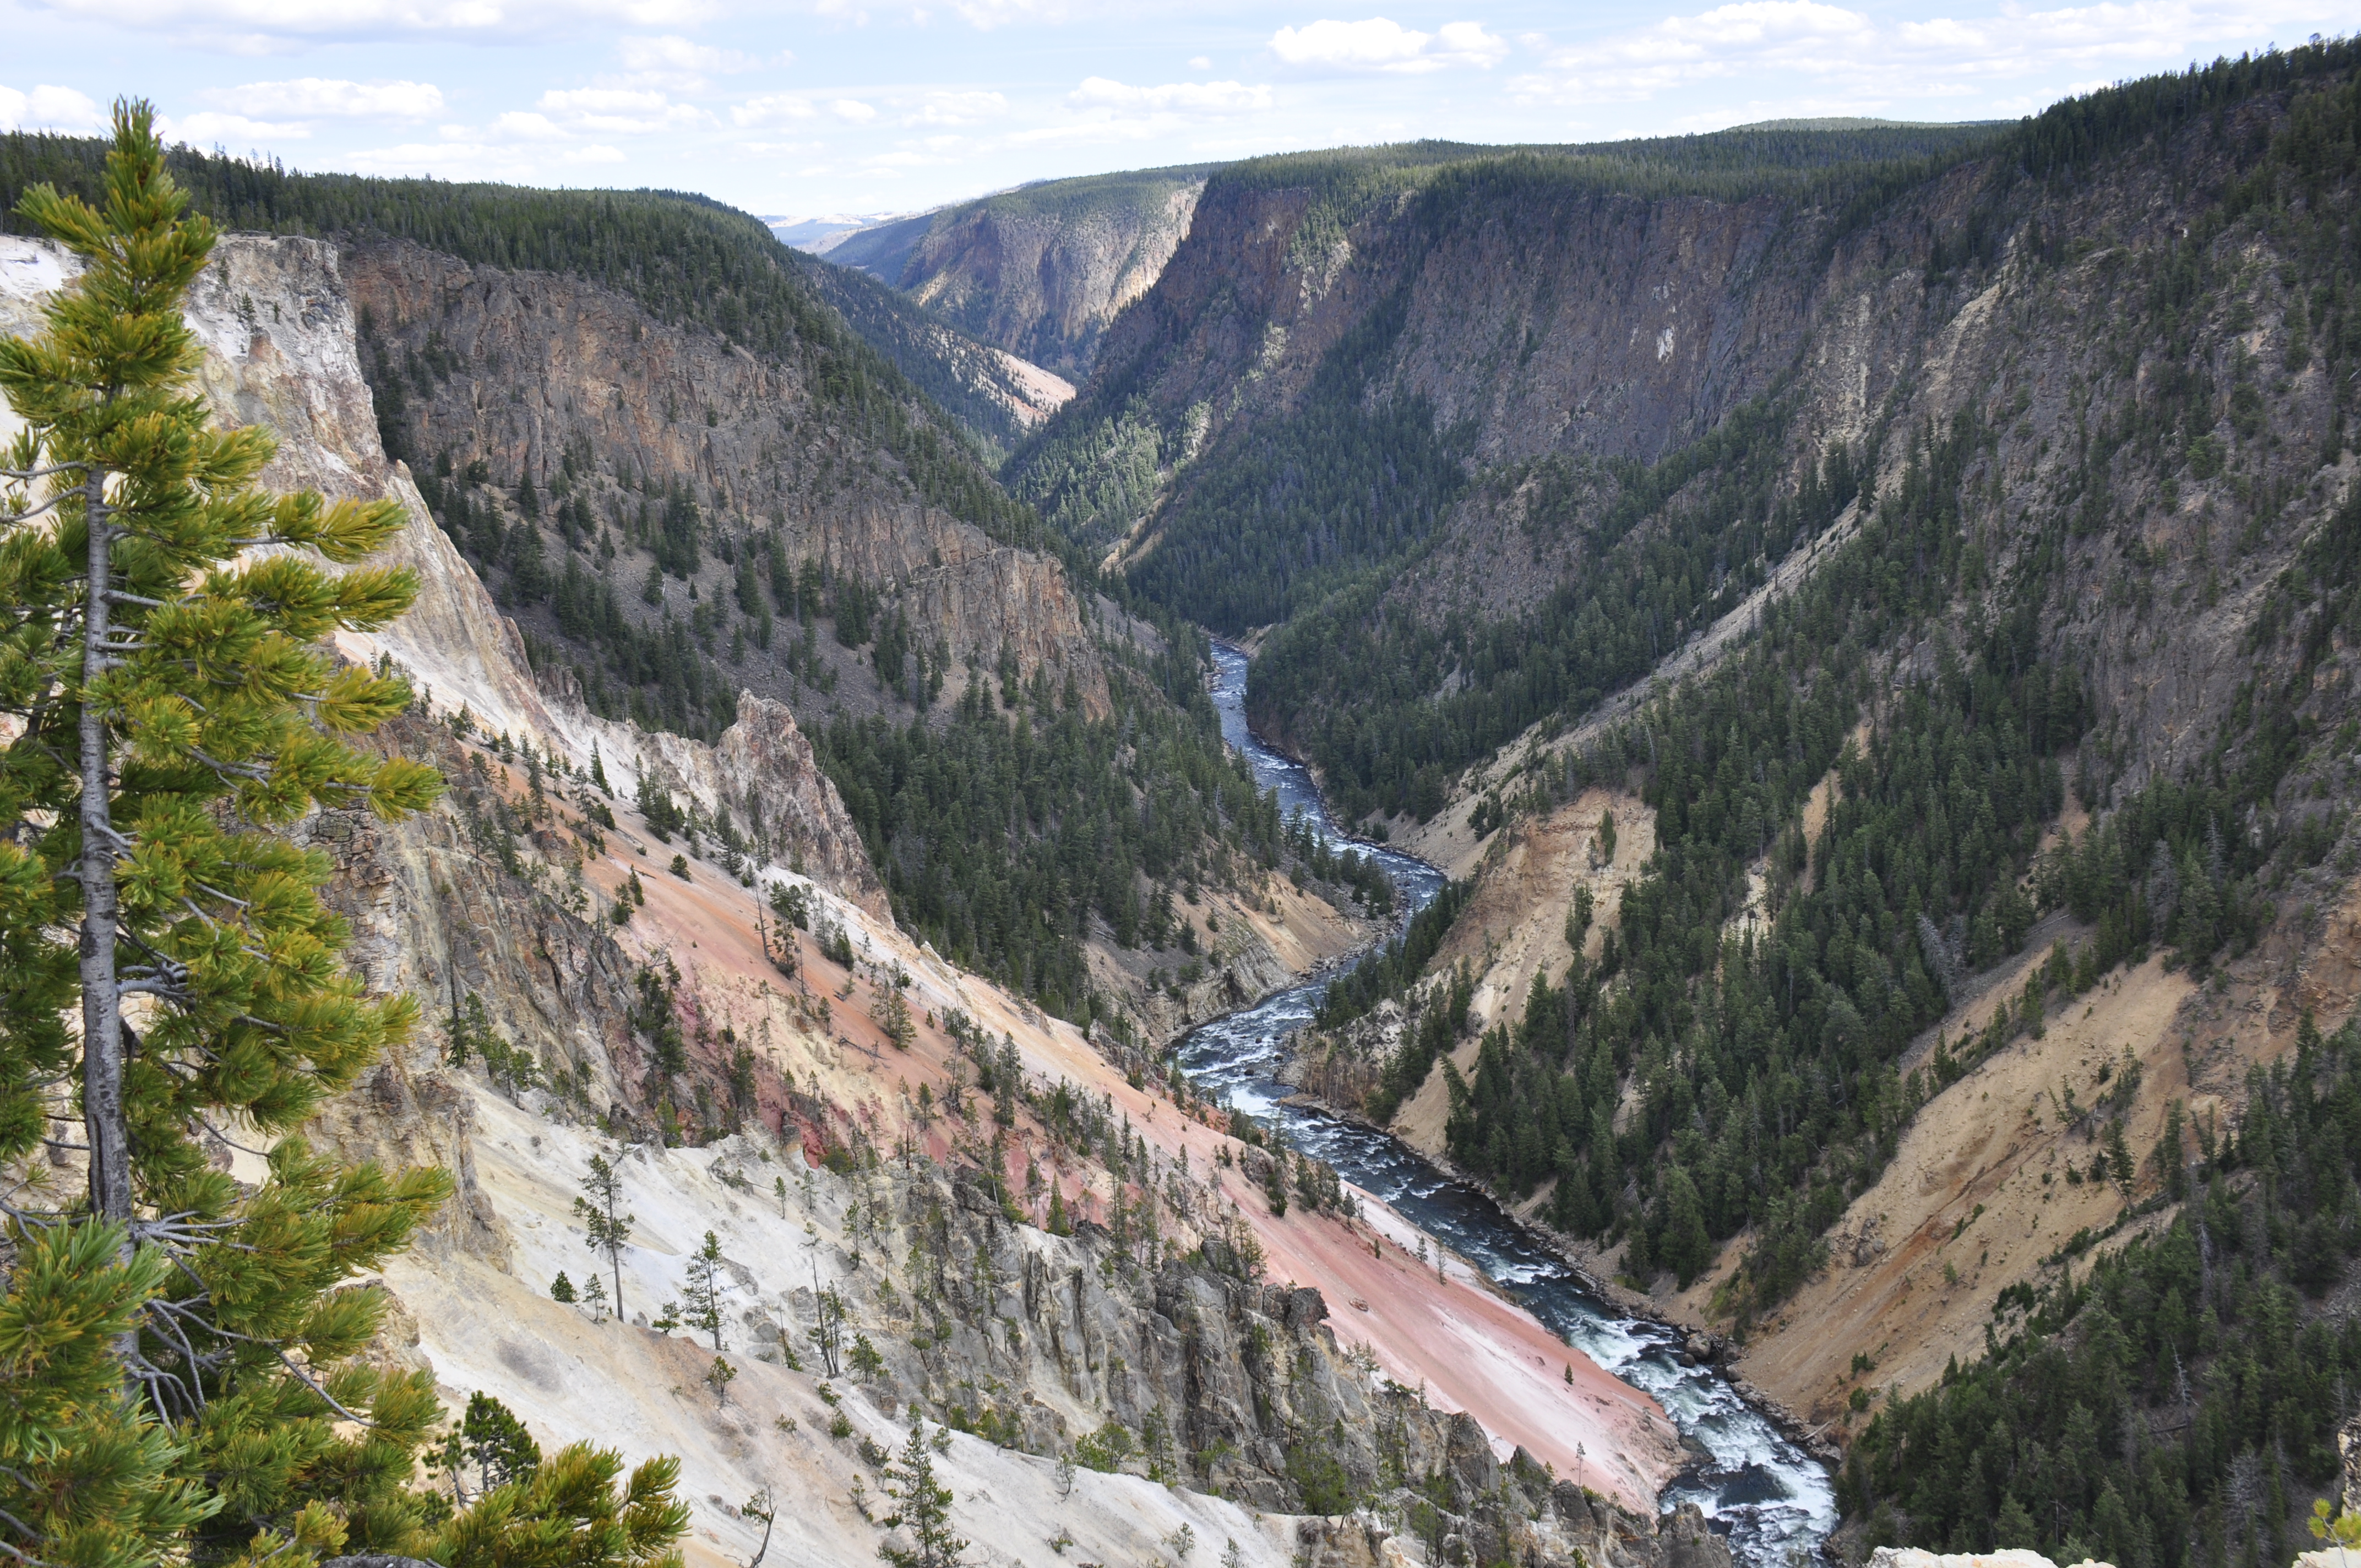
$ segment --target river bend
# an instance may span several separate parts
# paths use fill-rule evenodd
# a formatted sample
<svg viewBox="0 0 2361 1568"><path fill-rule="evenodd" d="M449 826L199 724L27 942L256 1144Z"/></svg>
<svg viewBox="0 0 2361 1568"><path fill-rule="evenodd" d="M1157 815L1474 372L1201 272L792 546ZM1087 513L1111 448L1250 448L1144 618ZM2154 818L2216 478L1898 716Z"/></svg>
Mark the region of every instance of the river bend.
<svg viewBox="0 0 2361 1568"><path fill-rule="evenodd" d="M1601 1299L1484 1192L1445 1175L1400 1139L1289 1100L1293 1090L1279 1080L1289 1034L1311 1021L1325 981L1301 984L1193 1030L1180 1046L1180 1063L1202 1091L1235 1105L1278 1131L1294 1147L1323 1160L1484 1273L1554 1332L1615 1376L1655 1398L1679 1429L1711 1456L1680 1474L1662 1496L1663 1508L1695 1501L1747 1568L1782 1568L1799 1554L1815 1555L1839 1518L1829 1475L1710 1366L1685 1365L1675 1330L1622 1313ZM1246 657L1216 643L1217 675L1213 692L1225 739L1248 759L1259 785L1278 789L1283 815L1302 811L1331 843L1345 844L1306 769L1257 740L1244 719ZM1373 851L1413 914L1441 891L1443 873L1415 858L1380 848Z"/></svg>

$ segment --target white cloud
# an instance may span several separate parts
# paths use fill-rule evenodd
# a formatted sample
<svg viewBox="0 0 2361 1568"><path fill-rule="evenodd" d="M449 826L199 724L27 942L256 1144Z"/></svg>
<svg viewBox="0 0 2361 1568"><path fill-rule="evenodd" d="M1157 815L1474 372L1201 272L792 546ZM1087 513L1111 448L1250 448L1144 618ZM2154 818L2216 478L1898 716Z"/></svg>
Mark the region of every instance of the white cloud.
<svg viewBox="0 0 2361 1568"><path fill-rule="evenodd" d="M1810 112L1803 105L1839 104L1851 113L1975 95L2004 83L2065 72L2103 82L2245 48L2276 29L2291 36L2310 25L2302 0L2286 11L2263 14L2247 0L2128 0L2035 12L2007 5L1992 14L1882 24L1872 15L1817 0L1738 0L1550 54L1546 71L1510 82L1516 95L1565 103L1637 101L1709 82L1767 78L1795 87L1795 93L1749 106L1756 117ZM2020 93L1988 100L1986 113L2035 105Z"/></svg>
<svg viewBox="0 0 2361 1568"><path fill-rule="evenodd" d="M817 112L809 99L795 94L769 94L756 97L733 107L730 112L731 122L742 128L778 126L793 121L810 119Z"/></svg>
<svg viewBox="0 0 2361 1568"><path fill-rule="evenodd" d="M401 81L364 83L343 80L311 77L274 82L259 82L206 93L203 98L227 111L248 115L277 115L301 120L326 117L424 120L445 111L442 91L433 83Z"/></svg>
<svg viewBox="0 0 2361 1568"><path fill-rule="evenodd" d="M1086 79L1067 100L1076 108L1113 111L1123 115L1146 114L1217 116L1266 110L1272 106L1272 91L1267 84L1249 86L1232 81L1202 83L1182 82L1135 87L1100 76Z"/></svg>
<svg viewBox="0 0 2361 1568"><path fill-rule="evenodd" d="M1008 106L1005 94L994 91L929 92L917 109L904 116L904 125L964 126L975 124L1005 115Z"/></svg>
<svg viewBox="0 0 2361 1568"><path fill-rule="evenodd" d="M1431 34L1404 27L1388 18L1375 17L1361 21L1317 20L1301 28L1285 26L1271 37L1268 48L1290 66L1330 71L1422 73L1466 64L1488 68L1507 57L1510 46L1476 22L1451 22Z"/></svg>
<svg viewBox="0 0 2361 1568"><path fill-rule="evenodd" d="M570 150L562 155L564 161L574 164L594 164L619 163L626 160L625 156L620 149L610 146L595 144Z"/></svg>
<svg viewBox="0 0 2361 1568"><path fill-rule="evenodd" d="M17 130L83 131L104 128L109 123L107 112L83 93L69 88L38 84L28 93L0 85L0 129Z"/></svg>
<svg viewBox="0 0 2361 1568"><path fill-rule="evenodd" d="M234 150L247 150L269 142L309 137L312 127L302 123L267 123L238 115L202 111L183 116L159 116L158 134L168 142L187 144L202 148L221 147Z"/></svg>
<svg viewBox="0 0 2361 1568"><path fill-rule="evenodd" d="M658 86L690 93L704 92L712 77L734 75L789 63L795 57L787 50L768 59L738 50L700 44L676 34L653 38L628 37L619 41L618 53L628 72L624 80L634 84Z"/></svg>
<svg viewBox="0 0 2361 1568"><path fill-rule="evenodd" d="M829 103L829 111L839 118L852 124L864 124L876 119L878 113L874 106L858 100L840 98Z"/></svg>
<svg viewBox="0 0 2361 1568"><path fill-rule="evenodd" d="M694 105L673 104L663 92L647 89L606 87L547 91L543 93L534 105L570 132L614 135L647 135L697 124L706 116Z"/></svg>
<svg viewBox="0 0 2361 1568"><path fill-rule="evenodd" d="M1212 63L1210 57L1201 55L1190 59L1187 63L1191 69L1202 71L1211 69Z"/></svg>
<svg viewBox="0 0 2361 1568"><path fill-rule="evenodd" d="M534 38L576 31L584 22L605 21L638 27L679 27L708 20L719 10L719 0L31 0L60 14L143 31L197 37L244 49L265 49L291 40L432 35L487 38Z"/></svg>
<svg viewBox="0 0 2361 1568"><path fill-rule="evenodd" d="M567 139L566 132L544 114L522 111L511 111L499 115L482 134L499 142L556 142ZM464 126L449 126L442 128L447 139L470 139L474 134Z"/></svg>
<svg viewBox="0 0 2361 1568"><path fill-rule="evenodd" d="M785 54L772 61L739 51L698 44L676 34L652 38L625 38L618 44L619 55L627 69L634 71L686 73L701 76L740 74L769 64L786 64L793 57Z"/></svg>

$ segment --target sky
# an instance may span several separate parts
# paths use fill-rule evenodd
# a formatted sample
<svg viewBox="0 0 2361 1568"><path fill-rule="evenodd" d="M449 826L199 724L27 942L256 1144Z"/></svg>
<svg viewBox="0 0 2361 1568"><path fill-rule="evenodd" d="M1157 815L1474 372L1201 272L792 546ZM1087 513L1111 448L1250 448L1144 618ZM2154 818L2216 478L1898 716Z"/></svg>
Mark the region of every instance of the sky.
<svg viewBox="0 0 2361 1568"><path fill-rule="evenodd" d="M2120 0L2053 7L2015 0L1739 0L1717 5L1627 0L1580 5L1514 0L1433 9L1386 0L920 0L915 4L773 0L0 0L0 127L95 131L118 94L154 101L170 138L314 170L577 186L656 186L697 191L769 217L912 212L1035 180L1316 148L1437 137L1476 142L1572 142L1699 131L1778 117L1855 115L1931 121L2017 117L2068 94L2205 59L2356 31L2361 0Z"/></svg>

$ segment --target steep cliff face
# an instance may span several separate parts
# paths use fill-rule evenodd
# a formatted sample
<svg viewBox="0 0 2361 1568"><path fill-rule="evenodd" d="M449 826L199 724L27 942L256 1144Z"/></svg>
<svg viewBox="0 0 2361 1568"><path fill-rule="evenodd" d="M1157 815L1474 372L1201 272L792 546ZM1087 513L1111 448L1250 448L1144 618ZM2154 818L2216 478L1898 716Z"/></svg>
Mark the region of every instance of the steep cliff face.
<svg viewBox="0 0 2361 1568"><path fill-rule="evenodd" d="M1090 389L1028 450L1016 484L1081 536L1112 542L1138 583L1233 631L1224 579L1257 572L1306 586L1249 601L1269 616L1312 609L1336 569L1385 559L1389 570L1373 599L1339 611L1347 620L1401 615L1427 628L1508 626L1525 615L1571 616L1601 568L1704 513L1779 504L1830 446L1874 454L1877 483L1898 484L1912 456L1905 433L1973 420L1991 440L1990 476L2008 495L1978 527L1992 568L2034 543L2024 521L2068 498L2136 521L2136 534L2077 539L2072 586L2044 631L2045 651L2085 664L2121 739L2117 776L2128 786L2187 765L2210 744L2247 672L2240 646L2264 588L2342 494L2340 394L2310 342L2301 258L2247 240L2241 286L2217 300L2200 370L2208 406L2168 441L2141 426L2173 415L2188 367L2158 354L2119 366L2125 287L2151 290L2162 258L2286 119L2290 99L2275 94L2123 158L2070 192L2045 192L1978 158L1840 207L1792 196L1646 196L1516 160L1400 173L1375 194L1275 171L1217 174L1159 286L1108 333ZM1385 511L1391 466L1325 476L1319 430L1405 408L1449 459L1390 532L1356 547L1350 514ZM1681 590L1646 630L1653 655L1614 679L1621 685L1741 609L1753 620L1808 574L1787 569L1800 537L1764 541L1759 563L1711 552L1710 587ZM1363 683L1336 670L1301 677L1282 636L1257 668L1257 725L1328 763L1313 735L1330 718L1350 730ZM2203 601L2191 634L2160 641L2138 630L2157 596ZM1628 464L1657 465L1714 434L1725 446L1655 488ZM1242 463L1268 460L1268 487L1252 497L1216 488ZM1438 655L1438 699L1455 691L1453 664L1479 657L1465 634ZM2107 470L2093 500L2091 441Z"/></svg>
<svg viewBox="0 0 2361 1568"><path fill-rule="evenodd" d="M2002 1293L2059 1288L2062 1264L2176 1223L2175 1160L2117 1162L2120 1179L2086 1179L2113 1136L2133 1149L2177 1146L2183 1115L2230 1127L2246 1113L2257 1067L2294 1057L2308 1014L2323 1031L2354 1015L2350 576L2360 481L2349 156L2306 150L2318 125L2347 126L2350 55L2029 179L2022 147L1873 182L1853 199L1653 193L1534 162L1422 173L1339 194L1290 166L1216 178L1158 289L1107 334L1093 383L1029 450L1016 481L1083 535L1115 550L1137 584L1238 624L1287 620L1260 639L1250 712L1398 841L1473 880L1435 968L1466 964L1470 1021L1408 1055L1449 991L1315 1040L1301 1081L1343 1105L1367 1105L1389 1061L1440 1069L1389 1096L1398 1132L1498 1177L1535 1221L1580 1211L1575 1177L1612 1179L1602 1202L1625 1217L1565 1241L1599 1273L1651 1285L1651 1304L1746 1338L1738 1366L1812 1424L1839 1436L1862 1428L1873 1396L1938 1386L2012 1331ZM1828 752L1905 760L1935 742L1924 704L1949 683L2043 666L2071 673L2077 740L2039 810L2018 825L1995 898L2023 901L2024 935L1966 939L1977 909L1910 925L1941 890L1919 882L1866 773L1817 762L1777 789L1775 748L1718 743L1752 697L1826 689L1819 673L1865 654L1848 696L1823 716ZM1687 1174L1741 1143L1780 1067L1686 1068L1683 1052L1746 1054L1753 1023L1727 976L1761 965L1761 1017L1784 1019L1789 1050L1823 1050L1885 1009L1876 1052L1896 1081L1918 1075L1890 1142L1829 1190L1773 1310L1743 1305L1777 1268L1775 1215L1714 1231L1705 1266L1671 1266L1631 1242L1648 1216L1678 1211ZM2063 847L2133 834L2122 855L2147 869L2152 945L2065 883ZM1885 887L1930 887L1892 937L1830 915L1847 855L1865 854ZM1626 989L1613 977L1639 943L1692 940L1706 958L1667 990ZM2181 888L2246 910L2236 938L2207 935L2162 956ZM1919 864L1971 855L1971 813L1936 831ZM1862 972L1795 961L1872 939L1885 956ZM2172 842L2137 802L2186 799L2198 814ZM1422 441L1445 458L1433 483L1395 486ZM1228 583L1251 571L1279 584L1247 615ZM1578 963L1568 933L1578 889L1594 918ZM1721 824L1755 810L1760 829L1708 852ZM1548 1115L1486 1113L1470 1102L1527 1105L1558 1096ZM1858 566L1921 519L1916 547ZM1610 805L1627 848L1591 848ZM1896 1025L1903 976L1930 1000ZM1400 532L1353 533L1358 517L1390 514ZM1822 1022L1795 1000L1845 994Z"/></svg>
<svg viewBox="0 0 2361 1568"><path fill-rule="evenodd" d="M1107 324L1155 284L1190 228L1205 178L1201 171L1184 169L1049 182L938 214L908 251L895 282L962 330L1071 380L1088 375Z"/></svg>
<svg viewBox="0 0 2361 1568"><path fill-rule="evenodd" d="M802 264L802 276L852 327L973 436L994 465L1075 393L1072 382L1002 347L978 339L887 283L853 268L815 259Z"/></svg>
<svg viewBox="0 0 2361 1568"><path fill-rule="evenodd" d="M839 638L792 640L764 628L800 611L808 627L823 607L774 588L773 554L793 573L811 562L831 598L849 579L920 630L919 654L947 671L956 696L970 655L994 664L1008 648L1025 676L1045 664L1103 711L1106 677L1080 600L1058 564L925 502L905 466L815 400L798 366L763 359L715 335L664 325L622 297L567 277L475 267L412 245L357 247L344 264L379 389L380 412L430 477L446 525L480 544L475 553L526 629L566 645L592 694L626 678L615 634L598 624L608 607L642 635L678 625L713 668L701 694L711 724L742 686L814 715L825 703L871 711L901 703L895 679ZM583 610L581 595L559 602L569 573L605 590ZM501 539L454 519L462 510L500 519ZM516 487L530 478L539 520L525 517Z"/></svg>
<svg viewBox="0 0 2361 1568"><path fill-rule="evenodd" d="M553 1440L590 1433L629 1453L682 1453L692 1497L736 1497L787 1475L821 1501L781 1526L808 1561L865 1560L881 1532L859 1504L906 1411L985 1434L947 1440L964 1528L1010 1555L1051 1537L1119 1561L1141 1559L1181 1527L1274 1565L1308 1548L1393 1563L1418 1537L1571 1563L1574 1543L1628 1568L1712 1568L1711 1542L1686 1518L1660 1541L1645 1519L1548 1480L1532 1458L1501 1468L1483 1424L1564 1469L1574 1436L1587 1438L1592 1485L1643 1510L1681 1456L1653 1402L1587 1367L1558 1387L1556 1342L1525 1314L1410 1257L1334 1200L1286 1214L1224 1179L1270 1157L1225 1135L1217 1114L988 983L951 969L880 917L838 803L785 710L749 696L716 747L629 730L535 685L484 591L374 445L332 249L308 242L229 240L194 303L220 417L269 422L282 439L278 477L412 509L393 557L428 575L420 609L384 636L347 641L355 658L395 657L419 678L423 702L379 740L436 763L452 785L439 806L399 826L324 812L299 831L337 868L329 894L356 932L351 956L374 986L417 994L431 1025L315 1121L313 1135L351 1157L445 1164L461 1178L457 1200L389 1278L404 1305L381 1354L436 1370L447 1399L492 1391ZM552 1302L545 1279L598 1269L566 1218L580 1165L601 1148L620 1159L641 1223L617 1280L631 1327ZM704 1231L726 1236L730 1314L710 1350L643 1326ZM712 810L667 872L656 828L594 773L641 769ZM1150 1475L1222 1485L1269 1509L1384 1496L1395 1519L1264 1520L1235 1503L1157 1485ZM10 331L65 273L54 252L19 245L0 255ZM700 1536L744 1555L749 1523L723 1503L697 1504ZM764 927L764 887L801 887L811 932ZM744 1376L708 1409L695 1391L720 1350ZM822 1288L851 1314L831 1351L815 1343ZM1049 1455L1072 1446L1106 1470L1060 1486ZM1334 1332L1322 1288L1381 1304ZM707 829L725 804L753 831L752 843ZM1071 1240L1046 1233L1050 1193L1080 1229ZM818 1365L840 1353L855 1398Z"/></svg>

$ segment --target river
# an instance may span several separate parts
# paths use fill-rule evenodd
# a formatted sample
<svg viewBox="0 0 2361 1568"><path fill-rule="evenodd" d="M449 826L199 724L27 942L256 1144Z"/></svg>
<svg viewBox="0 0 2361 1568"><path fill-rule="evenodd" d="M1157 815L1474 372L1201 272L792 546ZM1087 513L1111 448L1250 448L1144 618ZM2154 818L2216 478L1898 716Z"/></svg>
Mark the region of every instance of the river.
<svg viewBox="0 0 2361 1568"><path fill-rule="evenodd" d="M1180 1043L1180 1063L1202 1091L1237 1106L1277 1130L1296 1148L1322 1159L1483 1272L1554 1332L1617 1376L1655 1398L1677 1426L1711 1457L1685 1470L1663 1496L1664 1508L1697 1502L1747 1568L1783 1568L1799 1554L1814 1555L1839 1519L1829 1475L1712 1367L1683 1364L1679 1335L1664 1325L1623 1314L1598 1297L1483 1191L1446 1176L1400 1139L1288 1100L1292 1089L1279 1079L1288 1035L1312 1018L1325 981L1293 987L1194 1030ZM1246 756L1262 788L1277 788L1284 814L1303 810L1333 843L1345 843L1305 768L1259 743L1244 719L1246 656L1217 643L1213 696L1226 740ZM1378 848L1373 851L1414 914L1440 891L1445 879L1433 866L1404 854Z"/></svg>

